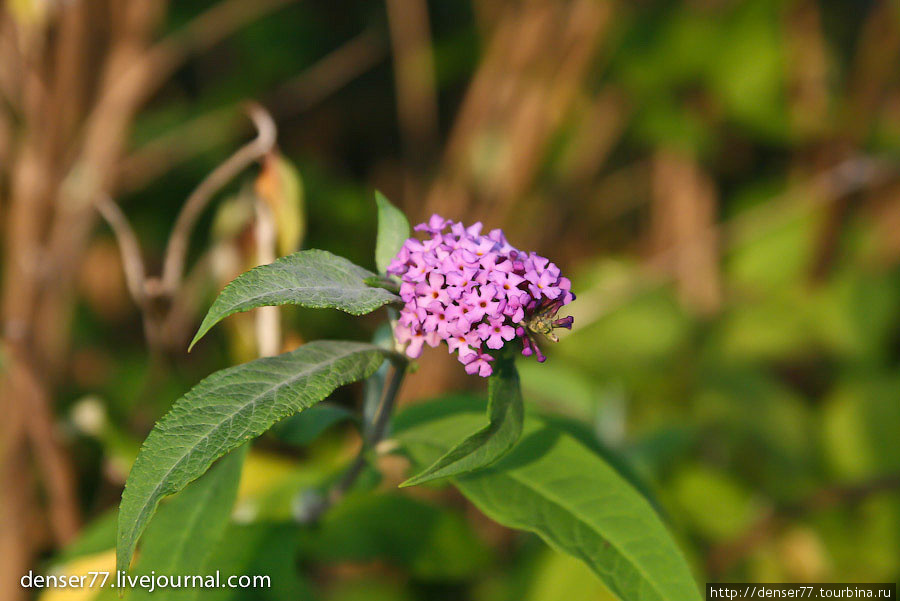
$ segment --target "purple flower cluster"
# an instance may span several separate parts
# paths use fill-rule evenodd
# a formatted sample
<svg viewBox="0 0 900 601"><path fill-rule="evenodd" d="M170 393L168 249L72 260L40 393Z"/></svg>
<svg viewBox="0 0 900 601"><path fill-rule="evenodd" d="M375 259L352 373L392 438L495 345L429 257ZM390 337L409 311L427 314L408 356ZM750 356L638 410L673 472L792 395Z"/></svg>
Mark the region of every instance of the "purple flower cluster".
<svg viewBox="0 0 900 601"><path fill-rule="evenodd" d="M561 276L559 268L547 259L534 253L523 253L509 244L500 229L481 235L482 225L479 221L470 227L433 215L429 221L414 228L430 236L424 240L409 238L386 271L401 278L400 295L404 303L394 334L401 344L407 344L406 353L413 358L420 357L424 343L435 348L442 340L446 341L451 353L455 352L468 373L487 377L493 372L492 357L486 349L499 349L515 338L521 338L524 356L535 355L540 363L546 359L537 346L535 335L541 334L555 341L554 328L571 328L573 317L555 318L558 309L574 300L570 280Z"/></svg>

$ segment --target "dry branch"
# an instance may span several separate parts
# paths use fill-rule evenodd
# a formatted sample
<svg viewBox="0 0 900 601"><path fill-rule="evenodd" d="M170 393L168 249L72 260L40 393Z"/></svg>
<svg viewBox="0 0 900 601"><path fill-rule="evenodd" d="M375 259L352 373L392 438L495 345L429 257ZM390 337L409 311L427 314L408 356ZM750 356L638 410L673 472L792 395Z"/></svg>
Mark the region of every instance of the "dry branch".
<svg viewBox="0 0 900 601"><path fill-rule="evenodd" d="M379 63L385 57L386 47L383 41L371 31L366 31L331 52L290 80L278 87L264 102L276 118L291 117L315 106ZM231 120L240 110L236 105L229 105L195 117L145 144L123 159L119 171L120 187L126 191L140 188L177 165L211 148L227 143L233 138L243 133L243 127L223 127L223 123Z"/></svg>
<svg viewBox="0 0 900 601"><path fill-rule="evenodd" d="M409 170L421 172L436 150L438 135L438 109L433 58L431 54L431 36L426 3L422 0L387 0L386 4L393 51L394 73L398 116ZM410 172L407 195L415 196L416 188Z"/></svg>
<svg viewBox="0 0 900 601"><path fill-rule="evenodd" d="M276 127L269 113L258 104L249 104L248 113L258 131L257 137L236 152L208 175L188 198L177 218L167 245L163 268L162 281L163 290L171 296L178 287L183 275L190 235L198 218L214 195L249 165L266 155L274 146L276 139Z"/></svg>
<svg viewBox="0 0 900 601"><path fill-rule="evenodd" d="M126 217L116 203L108 195L101 195L97 200L96 205L97 209L108 224L114 235L119 248L124 273L128 289L134 301L141 307L144 303L144 287L146 276L144 265L138 240Z"/></svg>

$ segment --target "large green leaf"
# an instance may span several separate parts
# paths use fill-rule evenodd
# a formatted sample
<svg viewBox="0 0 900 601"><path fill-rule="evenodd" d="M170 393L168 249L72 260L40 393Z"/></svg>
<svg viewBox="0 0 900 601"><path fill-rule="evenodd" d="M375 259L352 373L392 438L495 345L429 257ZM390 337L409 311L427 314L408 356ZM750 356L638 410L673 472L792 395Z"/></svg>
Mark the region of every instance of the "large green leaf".
<svg viewBox="0 0 900 601"><path fill-rule="evenodd" d="M404 482L401 486L412 486L440 478L462 474L485 467L495 462L512 449L521 436L523 425L524 410L519 378L513 359L508 356L501 356L495 362L495 370L489 379L488 405L489 423L467 437L453 447L422 472Z"/></svg>
<svg viewBox="0 0 900 601"><path fill-rule="evenodd" d="M368 377L391 352L369 344L340 341L316 341L279 356L263 358L212 374L179 399L149 434L128 477L120 506L117 543L117 569L127 570L136 543L162 497L176 492L205 472L214 460L248 440L260 435L278 421L322 400L338 387Z"/></svg>
<svg viewBox="0 0 900 601"><path fill-rule="evenodd" d="M233 523L226 529L222 544L218 545L202 573L209 574L220 573L224 579L232 575L268 576L269 585L246 588L202 588L202 601L311 601L317 598L309 583L302 578L301 571L297 569L297 559L298 541L303 531L296 523L263 521L244 525Z"/></svg>
<svg viewBox="0 0 900 601"><path fill-rule="evenodd" d="M464 495L489 517L506 526L536 533L553 547L583 560L617 596L626 601L691 601L701 599L686 562L659 518L642 495L600 457L568 435L549 426L537 418L526 421L524 434L518 445L502 459L486 469L456 477L454 483ZM395 434L416 462L426 464L443 454L461 434L477 429L479 420L471 404L448 401L439 412L430 407L431 403L409 409L395 421Z"/></svg>
<svg viewBox="0 0 900 601"><path fill-rule="evenodd" d="M201 477L163 505L147 529L136 568L137 574L180 575L186 574L202 575L207 561L225 531L236 495L242 466L248 446L244 445L226 456ZM197 597L199 588L164 588L151 593L145 588L134 589L129 597L130 601L145 599L160 601L167 599L192 599Z"/></svg>
<svg viewBox="0 0 900 601"><path fill-rule="evenodd" d="M405 241L410 235L410 227L407 219L403 213L390 203L386 197L376 191L375 196L378 212L378 228L375 253L376 267L380 273L384 273L392 260L397 254Z"/></svg>
<svg viewBox="0 0 900 601"><path fill-rule="evenodd" d="M343 258L322 250L313 249L298 252L279 259L273 263L257 267L242 274L225 287L213 304L201 324L189 348L193 347L214 325L229 315L263 306L293 304L311 308L335 308L357 316L368 313L390 302L399 302L399 297L382 288L369 286L364 282L368 278L373 278L375 274Z"/></svg>
<svg viewBox="0 0 900 601"><path fill-rule="evenodd" d="M350 495L324 515L314 529L306 529L300 535L301 556L304 561L331 564L383 561L408 569L414 578L424 580L458 580L474 576L489 563L489 552L472 528L460 514L403 494L366 492Z"/></svg>
<svg viewBox="0 0 900 601"><path fill-rule="evenodd" d="M557 414L550 414L541 412L538 417L551 428L564 432L599 456L612 467L639 492L644 496L657 512L662 513L660 505L648 483L626 456L609 447L598 438L591 426L581 421Z"/></svg>

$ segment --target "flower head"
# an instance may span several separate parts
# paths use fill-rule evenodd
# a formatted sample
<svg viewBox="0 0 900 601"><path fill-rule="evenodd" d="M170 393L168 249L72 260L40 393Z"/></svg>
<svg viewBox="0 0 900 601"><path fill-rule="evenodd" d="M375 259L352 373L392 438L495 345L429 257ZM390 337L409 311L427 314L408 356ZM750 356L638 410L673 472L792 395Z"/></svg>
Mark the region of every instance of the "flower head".
<svg viewBox="0 0 900 601"><path fill-rule="evenodd" d="M388 269L388 273L401 278L400 294L404 304L394 334L400 343L407 344L406 353L413 358L420 356L424 343L433 347L446 340L450 352L456 354L468 373L487 377L493 372L492 357L488 351L502 348L506 343L518 338L522 340L523 356L536 356L539 362L545 359L537 344L537 335L556 341L555 328L572 328L572 317L556 317L560 308L574 300L569 279L561 276L559 268L548 259L534 253L524 253L511 246L501 230L495 229L483 236L481 222L468 226L434 215L427 222L416 226L415 231L426 233L426 239L408 238Z"/></svg>

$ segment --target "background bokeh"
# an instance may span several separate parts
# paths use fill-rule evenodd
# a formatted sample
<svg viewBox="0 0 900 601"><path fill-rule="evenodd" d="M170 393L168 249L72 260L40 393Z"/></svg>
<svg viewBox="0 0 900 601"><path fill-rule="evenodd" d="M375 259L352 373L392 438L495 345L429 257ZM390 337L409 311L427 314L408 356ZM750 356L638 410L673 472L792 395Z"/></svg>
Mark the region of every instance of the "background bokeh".
<svg viewBox="0 0 900 601"><path fill-rule="evenodd" d="M376 188L418 221L433 213L505 229L512 244L550 256L573 280L575 329L549 351L546 364L520 361L526 399L535 410L556 413L606 448L656 504L694 568L698 581L898 581L900 569L900 6L889 0L337 0L6 0L0 11L0 214L3 241L0 368L0 600L30 598L15 583L28 568L112 569L113 513L139 442L172 402L205 374L257 354L254 316L235 316L188 355L185 346L215 292L239 272L258 263L275 226L273 253L321 247L373 268ZM588 569L528 536L494 525L449 488L395 489L407 469L403 459L384 457L383 478L313 531L290 521L297 496L340 471L360 444L352 423L340 422L310 444L294 445L283 432L262 438L248 458L226 554L248 573L270 573L277 586L247 598L351 600L598 601L611 598ZM159 289L169 232L196 185L256 134L246 112L249 100L265 107L277 126L277 150L218 184L190 237L187 274L175 291ZM283 308L280 336L286 349L317 337L371 339L377 321L338 313ZM430 351L404 386L403 404L483 385L442 352ZM147 276L129 289L122 263L122 240L136 242ZM349 387L332 402L358 409L359 387Z"/></svg>

